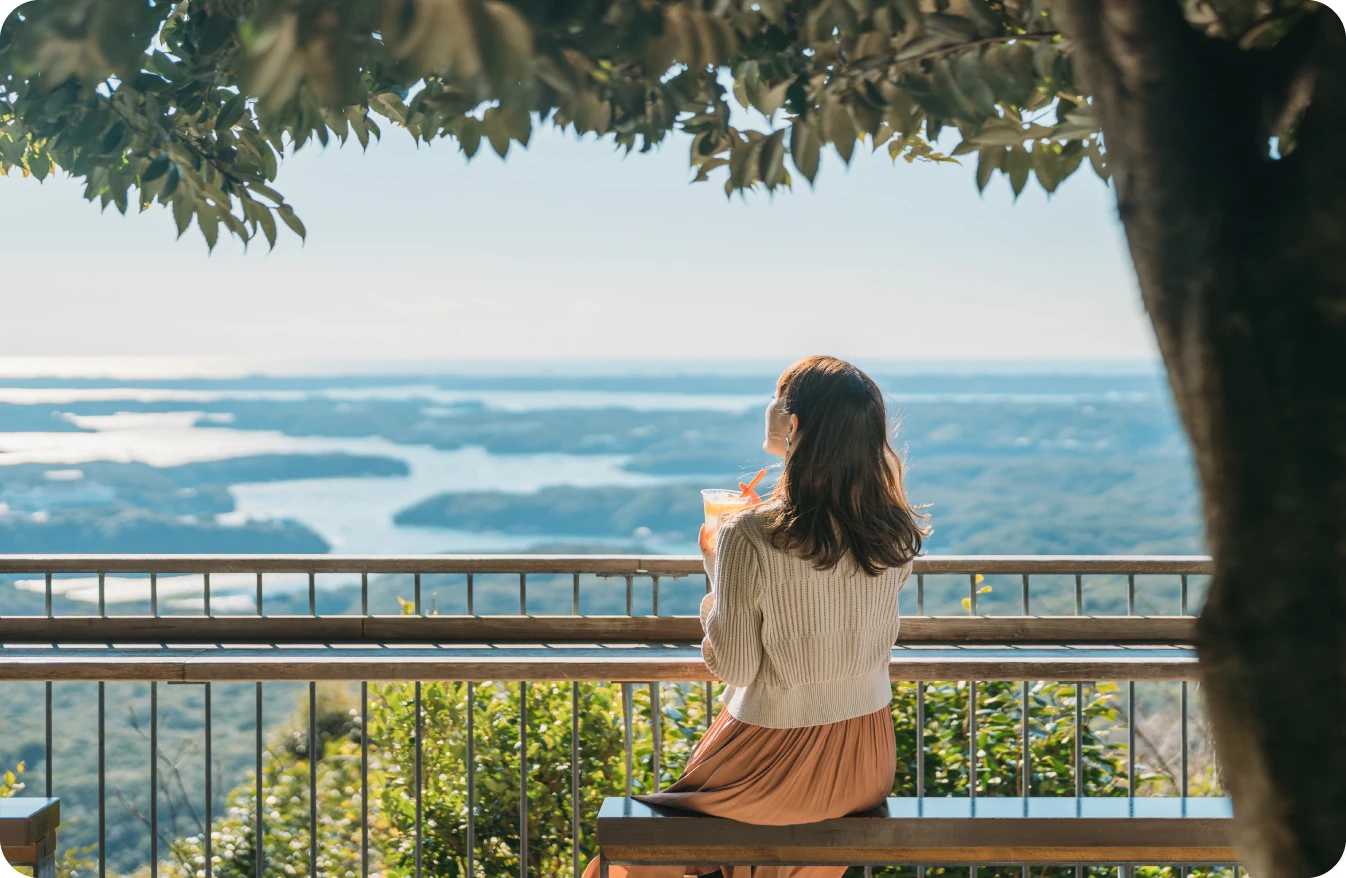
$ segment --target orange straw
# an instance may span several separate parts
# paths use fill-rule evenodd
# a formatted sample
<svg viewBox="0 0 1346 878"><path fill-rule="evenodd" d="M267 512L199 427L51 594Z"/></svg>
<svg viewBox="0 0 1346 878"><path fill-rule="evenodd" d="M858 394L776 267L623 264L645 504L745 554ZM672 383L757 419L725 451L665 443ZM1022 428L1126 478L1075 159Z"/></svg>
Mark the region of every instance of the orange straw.
<svg viewBox="0 0 1346 878"><path fill-rule="evenodd" d="M741 493L740 497L747 497L765 477L767 473L767 469L763 467Z"/></svg>

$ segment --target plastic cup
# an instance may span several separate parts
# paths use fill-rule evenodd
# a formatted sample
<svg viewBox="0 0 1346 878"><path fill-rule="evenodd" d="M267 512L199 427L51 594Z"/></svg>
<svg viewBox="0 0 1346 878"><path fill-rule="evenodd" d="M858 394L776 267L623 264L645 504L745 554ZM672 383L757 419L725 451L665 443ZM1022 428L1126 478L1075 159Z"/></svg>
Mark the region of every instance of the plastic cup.
<svg viewBox="0 0 1346 878"><path fill-rule="evenodd" d="M741 496L741 490L705 489L702 493L705 512L705 524L710 533L709 545L713 550L716 546L718 529L728 517L753 505L751 498Z"/></svg>

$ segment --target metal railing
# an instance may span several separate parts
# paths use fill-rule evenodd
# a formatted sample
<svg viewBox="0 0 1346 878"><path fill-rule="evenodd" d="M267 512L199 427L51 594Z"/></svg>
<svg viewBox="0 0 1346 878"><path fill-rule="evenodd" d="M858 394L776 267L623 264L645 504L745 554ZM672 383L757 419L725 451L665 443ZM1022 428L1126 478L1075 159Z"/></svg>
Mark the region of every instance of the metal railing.
<svg viewBox="0 0 1346 878"><path fill-rule="evenodd" d="M590 683L619 680L623 789L627 795L669 773L664 734L671 702L709 724L715 692L694 645L700 634L694 606L708 588L699 557L453 556L393 557L288 556L0 556L0 596L40 600L0 617L0 661L36 662L39 669L61 669L44 679L44 789L55 796L54 688L69 678L94 681L97 688L96 874L107 876L107 687L128 679L148 682L149 806L149 873L158 878L161 852L160 684L185 681L161 670L190 643L195 656L255 648L253 755L255 876L268 874L263 852L266 828L266 678L293 665L298 653L279 644L308 644L329 658L307 682L308 874L319 876L319 678L359 684L359 857L361 878L371 873L370 772L370 677L351 677L345 669L385 661L391 669L405 655L461 651L482 639L480 669L450 678L465 682L464 822L466 875L488 875L477 858L479 849L478 700L488 680L518 680L518 875L541 874L542 864L529 863L530 779L530 684L509 661L526 648L558 650L593 643L583 679L543 658L533 679L569 681L570 867L579 875L587 845L581 796L581 720ZM949 679L966 682L962 740L966 740L963 795L995 795L980 782L987 770L978 726L987 699L1006 704L1003 678L959 677L960 660L984 673L984 656L1036 646L1079 660L1069 676L1074 698L1053 695L1052 720L1070 725L1072 786L1060 794L1086 795L1086 698L1091 662L1115 672L1108 655L1143 647L1190 659L1190 613L1199 603L1211 562L1201 557L942 557L919 558L902 605L916 612L904 620L898 650L945 650ZM218 817L213 687L239 676L213 676L208 664L193 679L202 685L202 871L213 878L217 862L212 835ZM425 687L435 683L411 681L410 796L414 803L412 875L425 875ZM909 680L895 659L894 678L914 714L914 794L940 794L927 775L930 746L932 679ZM1138 679L1178 679L1178 755L1171 794L1191 796L1191 671L1160 663ZM1033 714L1043 689L1018 680L1017 784L1025 794L1034 785ZM1108 734L1125 733L1126 796L1143 794L1138 778L1137 679L1125 680L1125 724L1114 723ZM636 651L659 647L677 660L672 671L636 661ZM648 757L636 755L637 737L649 743ZM513 676L491 676L491 669L506 667ZM408 680L408 670L378 678Z"/></svg>

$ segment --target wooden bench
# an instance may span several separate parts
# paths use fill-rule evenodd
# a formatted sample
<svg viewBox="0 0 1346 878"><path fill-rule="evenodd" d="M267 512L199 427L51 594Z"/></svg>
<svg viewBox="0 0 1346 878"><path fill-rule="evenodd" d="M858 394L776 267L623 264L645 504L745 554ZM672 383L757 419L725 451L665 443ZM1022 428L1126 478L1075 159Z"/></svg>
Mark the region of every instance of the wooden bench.
<svg viewBox="0 0 1346 878"><path fill-rule="evenodd" d="M11 866L27 866L32 868L35 878L56 878L56 835L60 820L59 798L0 798L0 852Z"/></svg>
<svg viewBox="0 0 1346 878"><path fill-rule="evenodd" d="M872 812L798 826L760 826L649 805L627 798L606 798L596 822L601 876L607 878L608 866L836 865L840 866L939 865L1224 865L1236 863L1232 811L1228 798L1023 798L1013 797L937 798L892 798Z"/></svg>

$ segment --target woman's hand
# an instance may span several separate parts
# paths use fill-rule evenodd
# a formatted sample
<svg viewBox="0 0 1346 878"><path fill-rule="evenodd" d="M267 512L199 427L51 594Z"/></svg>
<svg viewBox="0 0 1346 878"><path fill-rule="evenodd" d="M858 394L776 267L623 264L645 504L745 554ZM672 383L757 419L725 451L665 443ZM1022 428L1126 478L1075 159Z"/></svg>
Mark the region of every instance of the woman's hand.
<svg viewBox="0 0 1346 878"><path fill-rule="evenodd" d="M703 523L700 529L698 539L698 545L703 557L703 566L708 576L713 578L716 560L715 550L710 544L711 539L715 536L715 531L709 528Z"/></svg>

